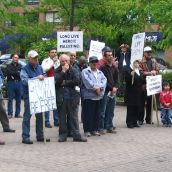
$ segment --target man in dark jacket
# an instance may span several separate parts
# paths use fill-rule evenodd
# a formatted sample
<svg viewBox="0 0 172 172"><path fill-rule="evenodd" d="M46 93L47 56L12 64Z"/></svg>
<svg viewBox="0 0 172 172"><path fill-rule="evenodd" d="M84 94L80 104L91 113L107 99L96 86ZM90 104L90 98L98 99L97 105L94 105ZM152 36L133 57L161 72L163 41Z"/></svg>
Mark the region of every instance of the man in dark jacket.
<svg viewBox="0 0 172 172"><path fill-rule="evenodd" d="M2 125L4 133L5 132L15 132L15 130L11 129L10 130L9 123L9 119L8 119L5 107L5 104L3 100L3 96L1 91L2 91L1 89L3 85L3 81L4 77L2 72L0 68L0 121Z"/></svg>
<svg viewBox="0 0 172 172"><path fill-rule="evenodd" d="M100 132L101 134L105 134L105 130L109 133L116 133L115 128L113 124L114 111L116 100L116 94L118 87L118 70L116 66L113 61L113 54L111 49L107 49L109 50L103 52L103 58L105 61L105 63L99 68L104 74L107 79L107 84L104 96L101 102L102 106L101 104L100 121Z"/></svg>
<svg viewBox="0 0 172 172"><path fill-rule="evenodd" d="M20 114L21 96L21 82L20 73L22 66L22 65L18 63L19 58L18 54L13 54L11 55L12 61L8 66L7 64L7 80L8 98L8 114L9 118L12 118L13 114L13 99L15 95L16 104L16 108L15 115L16 118L20 118L21 117Z"/></svg>
<svg viewBox="0 0 172 172"><path fill-rule="evenodd" d="M55 71L56 94L57 102L57 107L59 115L59 142L63 142L67 141L67 136L68 132L67 125L67 117L68 117L70 125L72 131L73 141L87 142L87 138L81 137L79 130L78 114L77 107L79 103L79 100L80 96L76 89L77 85L78 87L80 83L80 76L78 71L70 65L70 58L67 54L62 54L60 57L60 65Z"/></svg>

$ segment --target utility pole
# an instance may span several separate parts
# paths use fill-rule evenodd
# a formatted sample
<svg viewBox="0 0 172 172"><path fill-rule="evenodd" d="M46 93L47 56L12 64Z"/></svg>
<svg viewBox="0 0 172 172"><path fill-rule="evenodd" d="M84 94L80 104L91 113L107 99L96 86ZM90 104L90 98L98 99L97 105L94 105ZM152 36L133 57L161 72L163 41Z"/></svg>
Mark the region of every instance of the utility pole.
<svg viewBox="0 0 172 172"><path fill-rule="evenodd" d="M76 0L72 0L71 4L71 8L70 21L70 31L73 31L74 25L74 14L75 8Z"/></svg>

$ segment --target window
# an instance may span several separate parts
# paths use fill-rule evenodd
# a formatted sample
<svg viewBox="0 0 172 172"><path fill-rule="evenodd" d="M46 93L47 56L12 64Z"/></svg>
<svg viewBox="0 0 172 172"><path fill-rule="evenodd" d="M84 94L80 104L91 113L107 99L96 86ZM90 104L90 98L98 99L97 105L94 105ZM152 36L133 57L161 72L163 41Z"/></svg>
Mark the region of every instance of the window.
<svg viewBox="0 0 172 172"><path fill-rule="evenodd" d="M58 12L47 12L46 15L46 22L55 23L57 23L61 21L60 17L58 16Z"/></svg>
<svg viewBox="0 0 172 172"><path fill-rule="evenodd" d="M41 1L38 0L27 0L27 4L30 5L40 4L38 3Z"/></svg>
<svg viewBox="0 0 172 172"><path fill-rule="evenodd" d="M25 15L26 23L33 24L38 22L39 14L35 12L36 13L25 13Z"/></svg>

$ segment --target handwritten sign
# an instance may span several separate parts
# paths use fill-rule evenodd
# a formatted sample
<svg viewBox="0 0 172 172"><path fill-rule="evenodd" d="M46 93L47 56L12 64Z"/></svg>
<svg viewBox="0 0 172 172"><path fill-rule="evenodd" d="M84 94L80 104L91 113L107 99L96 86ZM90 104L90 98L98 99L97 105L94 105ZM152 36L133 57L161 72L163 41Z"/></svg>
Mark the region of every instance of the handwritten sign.
<svg viewBox="0 0 172 172"><path fill-rule="evenodd" d="M161 92L162 90L162 75L158 75L154 76L147 76L146 79L146 84L147 94L148 96L156 94Z"/></svg>
<svg viewBox="0 0 172 172"><path fill-rule="evenodd" d="M62 52L77 51L75 52L79 51L83 51L83 32L81 31L74 31L72 32L57 32L57 48L58 52Z"/></svg>
<svg viewBox="0 0 172 172"><path fill-rule="evenodd" d="M56 109L56 97L55 90L54 77L50 77L46 78L42 81L41 81L37 79L32 79L28 81L29 89L29 94L30 110L31 114L34 114L42 112L50 111Z"/></svg>
<svg viewBox="0 0 172 172"><path fill-rule="evenodd" d="M134 34L132 38L131 53L131 63L136 60L141 59L142 59L143 55L144 42L145 38L145 32L143 33Z"/></svg>
<svg viewBox="0 0 172 172"><path fill-rule="evenodd" d="M89 57L94 56L95 56L100 60L102 57L102 50L105 46L105 43L103 42L95 41L91 40L89 53Z"/></svg>

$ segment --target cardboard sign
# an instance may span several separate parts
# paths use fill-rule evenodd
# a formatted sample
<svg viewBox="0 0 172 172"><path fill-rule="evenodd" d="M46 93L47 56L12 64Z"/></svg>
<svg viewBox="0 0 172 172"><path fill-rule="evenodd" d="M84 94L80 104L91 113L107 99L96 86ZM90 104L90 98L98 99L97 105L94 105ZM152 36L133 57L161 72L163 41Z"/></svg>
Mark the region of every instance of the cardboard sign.
<svg viewBox="0 0 172 172"><path fill-rule="evenodd" d="M34 114L42 112L51 111L55 109L56 109L56 97L55 90L54 77L48 77L41 81L37 79L34 79L28 80L29 92L30 111L31 114Z"/></svg>
<svg viewBox="0 0 172 172"><path fill-rule="evenodd" d="M78 52L79 51L83 51L83 32L81 31L74 31L72 32L57 32L57 48L58 52L67 52L74 51Z"/></svg>
<svg viewBox="0 0 172 172"><path fill-rule="evenodd" d="M132 65L133 61L140 59L142 59L143 55L144 44L145 36L145 32L143 33L134 34L132 38L131 53L131 63Z"/></svg>
<svg viewBox="0 0 172 172"><path fill-rule="evenodd" d="M155 76L147 76L146 78L146 82L147 96L154 95L160 93L162 90L162 75L157 75Z"/></svg>
<svg viewBox="0 0 172 172"><path fill-rule="evenodd" d="M95 41L91 40L89 53L89 57L94 56L95 56L100 60L102 57L102 50L105 46L105 43L103 42Z"/></svg>

